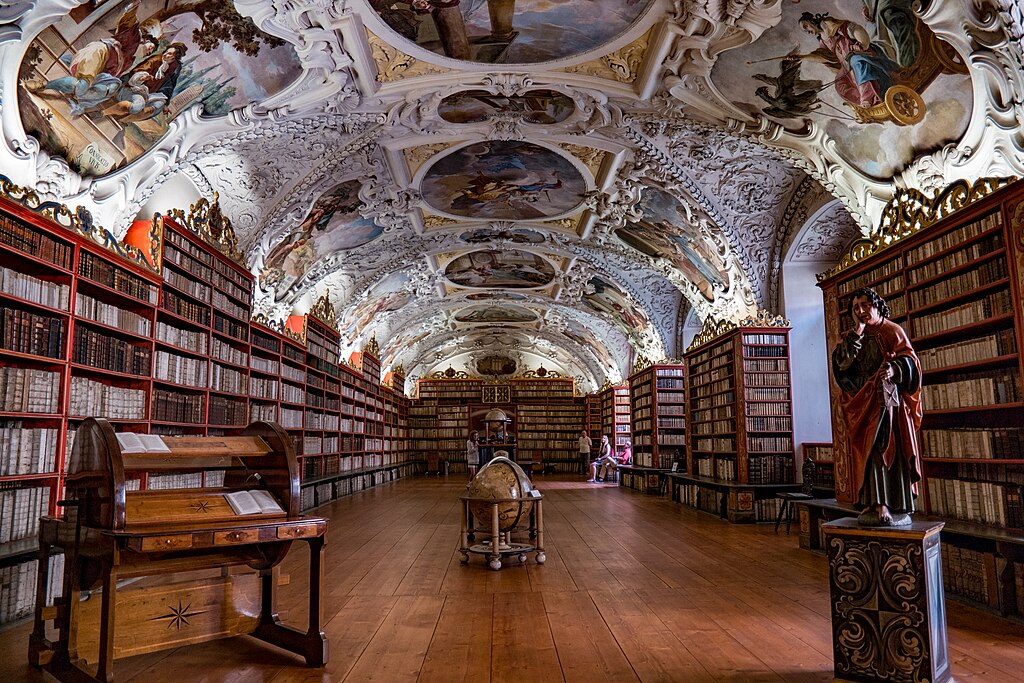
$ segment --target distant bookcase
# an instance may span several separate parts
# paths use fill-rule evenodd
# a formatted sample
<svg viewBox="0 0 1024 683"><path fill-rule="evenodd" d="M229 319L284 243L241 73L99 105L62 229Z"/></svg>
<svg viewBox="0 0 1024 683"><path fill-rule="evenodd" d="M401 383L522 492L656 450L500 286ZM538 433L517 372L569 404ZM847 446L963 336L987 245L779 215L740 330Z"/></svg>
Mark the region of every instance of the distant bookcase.
<svg viewBox="0 0 1024 683"><path fill-rule="evenodd" d="M630 397L633 456L635 466L669 471L676 463L676 469L685 468L686 431L686 370L684 365L659 363L636 371L630 376L628 392L621 392Z"/></svg>
<svg viewBox="0 0 1024 683"><path fill-rule="evenodd" d="M688 473L672 475L673 497L683 503L724 517L733 522L753 522L774 521L778 510L777 492L796 490L788 337L788 321L762 312L737 323L709 319L685 355L687 383Z"/></svg>
<svg viewBox="0 0 1024 683"><path fill-rule="evenodd" d="M627 443L632 443L630 390L629 385L619 385L617 386L609 386L600 392L602 422L600 432L595 442L599 441L601 435L608 435L617 453L622 453Z"/></svg>
<svg viewBox="0 0 1024 683"><path fill-rule="evenodd" d="M1024 405L1021 382L1022 335L1024 331L1024 183L983 179L972 185L958 181L933 199L910 193L898 197L887 207L877 234L854 245L835 268L819 277L823 292L828 346L832 350L850 326L849 308L853 293L867 285L887 299L894 320L906 330L922 365L924 418L919 436L923 473L918 502L923 512L948 521L942 533L947 591L1010 613L1022 613L1014 596L1014 583L1024 583L1018 560L1024 547L1024 448ZM858 495L852 488L849 438L839 405L840 389L831 381L836 498L850 506ZM908 201L916 208L912 213L902 210Z"/></svg>

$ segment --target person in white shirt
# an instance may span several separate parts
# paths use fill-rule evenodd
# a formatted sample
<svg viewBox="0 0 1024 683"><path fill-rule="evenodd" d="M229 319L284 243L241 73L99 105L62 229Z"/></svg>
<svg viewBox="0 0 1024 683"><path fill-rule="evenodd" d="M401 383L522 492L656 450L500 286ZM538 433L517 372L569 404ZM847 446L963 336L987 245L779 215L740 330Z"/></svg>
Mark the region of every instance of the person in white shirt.
<svg viewBox="0 0 1024 683"><path fill-rule="evenodd" d="M579 443L580 465L581 471L585 471L590 458L590 454L592 445L592 440L584 429L579 438Z"/></svg>

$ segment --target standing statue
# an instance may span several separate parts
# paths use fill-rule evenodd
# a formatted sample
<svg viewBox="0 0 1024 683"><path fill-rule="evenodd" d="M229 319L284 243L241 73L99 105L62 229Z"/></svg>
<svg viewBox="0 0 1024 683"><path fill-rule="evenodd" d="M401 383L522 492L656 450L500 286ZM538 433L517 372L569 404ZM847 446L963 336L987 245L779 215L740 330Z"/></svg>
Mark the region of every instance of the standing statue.
<svg viewBox="0 0 1024 683"><path fill-rule="evenodd" d="M832 354L833 375L842 392L840 402L850 439L853 488L857 493L856 507L862 511L858 519L861 525L903 526L911 522L909 514L915 510L914 498L921 473L917 434L922 419L920 363L904 330L889 319L890 311L884 300L871 288L863 288L854 293L850 309L854 326L837 345Z"/></svg>

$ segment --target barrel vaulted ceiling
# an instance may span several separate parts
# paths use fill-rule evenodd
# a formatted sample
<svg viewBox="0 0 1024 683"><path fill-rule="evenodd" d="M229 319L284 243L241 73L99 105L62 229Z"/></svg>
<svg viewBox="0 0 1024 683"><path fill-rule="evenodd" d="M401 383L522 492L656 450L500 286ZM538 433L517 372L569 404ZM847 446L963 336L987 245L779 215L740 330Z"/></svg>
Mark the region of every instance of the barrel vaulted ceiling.
<svg viewBox="0 0 1024 683"><path fill-rule="evenodd" d="M686 319L739 318L761 308L781 311L780 269L785 259L828 262L857 234L867 234L897 187L933 191L957 179L1021 174L1021 7L1013 0L954 2L893 0L282 0L25 0L0 6L0 172L43 197L90 209L98 223L118 234L140 215L216 194L258 281L257 310L275 320L306 309L325 292L339 315L343 354L377 337L386 369L400 365L414 378L450 367L476 375L505 377L541 367L578 378L584 391L624 377L639 356L652 360L682 355L681 329Z"/></svg>

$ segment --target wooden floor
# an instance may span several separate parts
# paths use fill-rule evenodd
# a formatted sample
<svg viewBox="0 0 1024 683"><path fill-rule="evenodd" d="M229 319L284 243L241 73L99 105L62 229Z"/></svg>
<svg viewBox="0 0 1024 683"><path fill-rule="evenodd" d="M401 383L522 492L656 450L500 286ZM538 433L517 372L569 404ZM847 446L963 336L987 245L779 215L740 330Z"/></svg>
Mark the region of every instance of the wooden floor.
<svg viewBox="0 0 1024 683"><path fill-rule="evenodd" d="M498 572L488 569L480 555L461 565L458 551L460 477L447 480L421 477L395 482L345 498L318 510L330 519L325 578L325 629L330 641L330 661L325 669L306 669L298 658L246 637L117 661L115 670L117 681L587 681L830 681L832 669L825 558L798 549L796 536L775 535L770 525L734 526L665 500L614 487L545 478L536 483L545 492L546 564L509 565ZM1024 665L1024 626L951 602L948 612L953 673L958 681L1020 681ZM45 677L25 664L28 623L0 630L0 681L43 681ZM308 559L299 548L287 558L284 569L294 580L282 589L282 615L286 622L303 625L302 571Z"/></svg>

